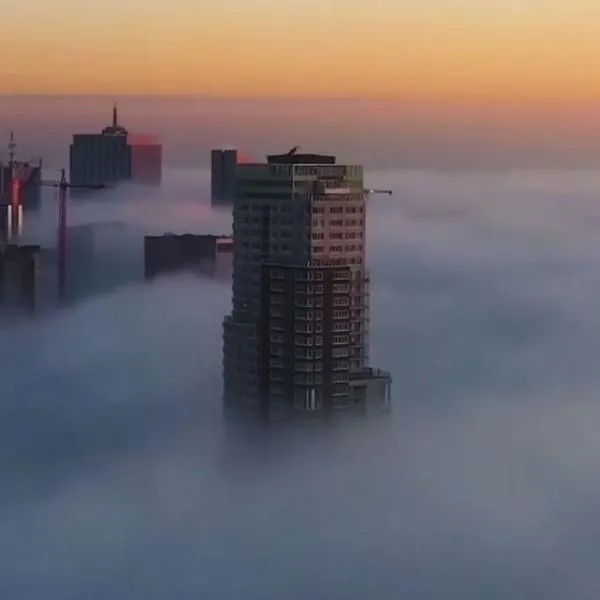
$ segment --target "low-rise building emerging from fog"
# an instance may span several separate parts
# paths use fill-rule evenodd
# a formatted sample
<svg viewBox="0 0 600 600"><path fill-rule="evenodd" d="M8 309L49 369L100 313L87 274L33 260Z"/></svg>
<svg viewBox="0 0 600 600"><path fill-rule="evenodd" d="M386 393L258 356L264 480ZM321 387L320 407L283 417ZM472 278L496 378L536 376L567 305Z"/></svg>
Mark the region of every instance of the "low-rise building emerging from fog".
<svg viewBox="0 0 600 600"><path fill-rule="evenodd" d="M161 275L171 274L183 271L190 271L213 277L230 277L232 269L233 241L231 237L226 236L166 233L158 236L145 236L144 241L144 266L146 280L153 279Z"/></svg>

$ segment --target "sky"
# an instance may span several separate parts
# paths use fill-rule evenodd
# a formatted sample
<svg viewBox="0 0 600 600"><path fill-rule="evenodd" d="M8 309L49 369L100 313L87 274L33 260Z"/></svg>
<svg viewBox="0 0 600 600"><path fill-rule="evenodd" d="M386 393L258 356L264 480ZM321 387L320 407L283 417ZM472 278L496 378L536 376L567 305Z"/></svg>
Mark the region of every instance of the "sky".
<svg viewBox="0 0 600 600"><path fill-rule="evenodd" d="M380 174L378 184L393 189L395 195L373 197L367 211L367 257L371 273L371 363L393 372L393 412L390 419L357 421L333 428L234 428L223 419L221 408L221 320L231 303L230 282L182 277L167 278L147 286L136 282L89 296L69 308L31 320L2 322L0 354L0 597L33 600L208 598L259 600L322 598L513 600L598 600L600 587L597 559L600 543L599 421L600 283L598 172L473 173L405 171ZM73 223L125 222L134 230L185 227L188 231L225 232L232 226L229 211L212 212L206 201L208 174L199 170L167 169L163 190L123 187L112 197L69 207ZM55 205L41 216L53 241ZM131 252L139 251L139 230L131 239Z"/></svg>
<svg viewBox="0 0 600 600"><path fill-rule="evenodd" d="M79 94L203 94L238 97L257 96L334 96L377 97L482 98L491 103L516 102L530 104L591 102L600 98L600 83L592 76L600 60L600 47L595 26L600 17L600 4L594 0L430 0L304 0L300 3L281 0L207 0L200 3L189 0L108 0L84 5L74 0L60 2L1 0L0 51L11 58L0 66L0 93Z"/></svg>
<svg viewBox="0 0 600 600"><path fill-rule="evenodd" d="M210 149L231 145L258 161L270 153L285 152L297 144L306 150L335 154L341 162L364 165L369 170L396 169L498 169L548 168L553 169L596 168L600 154L600 115L596 105L547 107L515 105L496 106L484 101L421 101L390 99L385 100L205 98L201 97L61 96L0 96L0 160L7 160L9 133L14 130L19 158L41 157L49 170L68 167L68 150L74 133L97 132L110 122L113 99L118 101L120 122L132 132L157 134L163 145L165 166L201 169L209 165Z"/></svg>

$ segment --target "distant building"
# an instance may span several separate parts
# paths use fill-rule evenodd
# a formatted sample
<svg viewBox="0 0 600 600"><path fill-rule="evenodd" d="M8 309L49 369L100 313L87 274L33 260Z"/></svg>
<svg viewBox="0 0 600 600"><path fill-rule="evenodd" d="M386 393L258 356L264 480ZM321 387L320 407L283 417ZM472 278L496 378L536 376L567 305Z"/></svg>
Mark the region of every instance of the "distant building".
<svg viewBox="0 0 600 600"><path fill-rule="evenodd" d="M159 236L145 236L144 241L144 253L145 275L146 279L152 279L161 275L170 274L187 270L211 276L222 277L230 276L232 267L233 247L233 240L229 237L223 236L184 234L180 235L170 234L164 234Z"/></svg>
<svg viewBox="0 0 600 600"><path fill-rule="evenodd" d="M15 245L4 245L0 249L0 306L16 308L35 309L37 301L39 261L41 247L36 245Z"/></svg>
<svg viewBox="0 0 600 600"><path fill-rule="evenodd" d="M21 237L23 226L23 206L19 205L15 206L9 203L0 205L0 243L7 243L16 241Z"/></svg>
<svg viewBox="0 0 600 600"><path fill-rule="evenodd" d="M389 410L391 374L369 365L369 309L370 275L365 263L366 207L362 165L338 165L334 156L298 153L295 147L288 154L268 156L266 163L238 165L233 217L234 235L233 310L224 320L224 400L227 407L257 410L267 418L364 412Z"/></svg>
<svg viewBox="0 0 600 600"><path fill-rule="evenodd" d="M235 194L235 175L238 162L238 151L235 149L215 149L211 151L211 199L215 204L232 202Z"/></svg>
<svg viewBox="0 0 600 600"><path fill-rule="evenodd" d="M5 163L0 162L0 204L6 204L10 203L22 205L25 210L38 210L41 204L42 161L33 159L25 161L17 160L15 155L16 145L12 131L9 142L9 160Z"/></svg>
<svg viewBox="0 0 600 600"><path fill-rule="evenodd" d="M76 185L96 185L101 184L114 185L120 182L129 181L143 184L160 185L162 177L162 148L157 138L150 135L133 135L118 123L118 114L116 104L113 108L112 124L106 127L99 133L75 134L70 148L70 183Z"/></svg>
<svg viewBox="0 0 600 600"><path fill-rule="evenodd" d="M73 225L67 228L67 301L76 302L113 291L125 286L143 282L143 250L139 229L120 221Z"/></svg>

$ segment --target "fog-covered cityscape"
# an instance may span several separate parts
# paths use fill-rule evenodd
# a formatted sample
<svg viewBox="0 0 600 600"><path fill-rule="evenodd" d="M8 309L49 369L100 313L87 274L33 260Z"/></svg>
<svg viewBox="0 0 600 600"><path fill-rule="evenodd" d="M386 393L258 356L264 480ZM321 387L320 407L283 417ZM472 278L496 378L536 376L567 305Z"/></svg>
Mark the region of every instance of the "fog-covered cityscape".
<svg viewBox="0 0 600 600"><path fill-rule="evenodd" d="M153 599L198 596L228 598L397 597L596 598L595 556L598 491L595 474L598 375L594 357L600 349L595 302L599 256L596 238L598 176L592 172L447 173L427 171L365 171L365 185L394 191L368 200L366 257L371 273L371 359L394 375L391 416L320 427L230 426L222 413L222 319L231 307L231 278L190 271L145 281L143 236L167 232L232 235L231 207L211 206L209 171L166 167L160 188L127 183L85 200L69 200L69 227L94 230L94 260L104 274L61 307L3 323L0 441L3 484L0 492L1 596L27 599L100 597ZM45 188L40 211L24 217L23 242L55 245L58 190Z"/></svg>

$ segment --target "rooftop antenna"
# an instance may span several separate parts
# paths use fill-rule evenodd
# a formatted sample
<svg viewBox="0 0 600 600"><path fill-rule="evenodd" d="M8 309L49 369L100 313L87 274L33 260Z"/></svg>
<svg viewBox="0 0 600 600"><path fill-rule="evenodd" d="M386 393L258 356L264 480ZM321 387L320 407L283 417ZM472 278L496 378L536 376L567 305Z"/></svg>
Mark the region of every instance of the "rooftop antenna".
<svg viewBox="0 0 600 600"><path fill-rule="evenodd" d="M289 149L288 155L290 156L296 154L296 153L300 148L300 146L294 146L290 151Z"/></svg>
<svg viewBox="0 0 600 600"><path fill-rule="evenodd" d="M12 131L10 132L8 148L9 150L9 165L13 165L14 163L16 147L17 146L14 137L14 132Z"/></svg>
<svg viewBox="0 0 600 600"><path fill-rule="evenodd" d="M116 129L118 125L118 114L117 103L115 102L113 103L112 118L112 127Z"/></svg>

